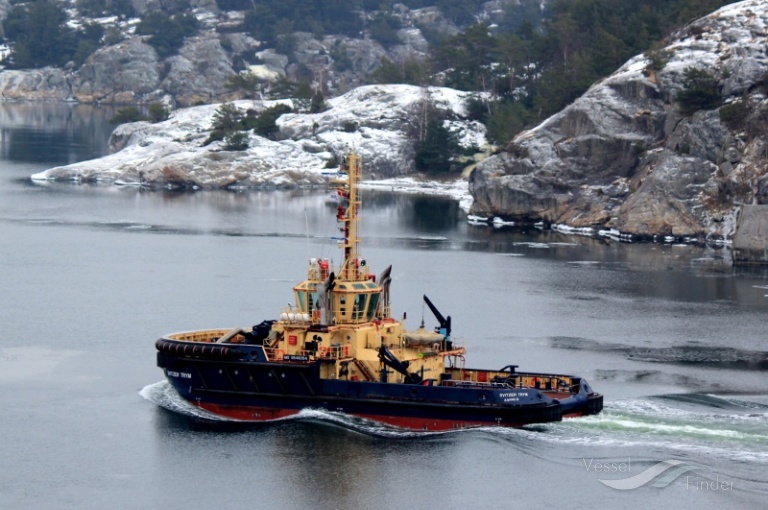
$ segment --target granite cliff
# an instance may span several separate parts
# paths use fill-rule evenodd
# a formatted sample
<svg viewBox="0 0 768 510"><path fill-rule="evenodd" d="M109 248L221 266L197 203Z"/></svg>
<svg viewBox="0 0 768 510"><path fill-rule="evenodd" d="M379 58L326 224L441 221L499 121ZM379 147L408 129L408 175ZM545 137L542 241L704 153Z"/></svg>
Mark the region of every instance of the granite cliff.
<svg viewBox="0 0 768 510"><path fill-rule="evenodd" d="M76 0L52 0L65 9L70 27L98 24L106 33L101 46L79 66L71 62L65 66L26 70L0 70L0 100L75 101L83 103L142 104L157 102L176 107L243 99L242 92L226 88L228 79L249 69L262 78L273 81L281 77L296 81L309 78L329 96L335 96L370 82L370 76L384 56L397 63L410 59L423 59L428 55L429 45L423 33L452 34L459 31L459 27L447 20L436 7L410 9L400 3L392 11L402 25L393 41L385 47L364 31L356 37L330 34L318 35L306 32L293 32L294 47L286 55L250 35L245 26L246 11L221 10L214 0L194 0L186 4L176 1L130 0L136 17L125 19L114 16L89 17L79 12ZM195 18L199 27L197 34L186 38L178 53L162 58L149 43L149 36L137 34L140 17L154 11L182 12ZM504 3L515 3L520 0L495 0L479 12L476 19L492 22ZM13 4L8 0L0 0L0 23L6 18ZM372 19L376 11L360 14Z"/></svg>
<svg viewBox="0 0 768 510"><path fill-rule="evenodd" d="M540 221L583 228L609 229L637 236L668 236L707 239L726 239L732 236L740 203L768 203L768 57L765 46L768 24L768 2L749 0L730 5L693 23L671 36L664 48L634 57L610 76L597 83L570 106L534 128L518 134L502 152L480 163L470 177L469 189L474 199L472 214L521 221ZM691 109L689 85L693 77L711 77L716 98L704 107Z"/></svg>

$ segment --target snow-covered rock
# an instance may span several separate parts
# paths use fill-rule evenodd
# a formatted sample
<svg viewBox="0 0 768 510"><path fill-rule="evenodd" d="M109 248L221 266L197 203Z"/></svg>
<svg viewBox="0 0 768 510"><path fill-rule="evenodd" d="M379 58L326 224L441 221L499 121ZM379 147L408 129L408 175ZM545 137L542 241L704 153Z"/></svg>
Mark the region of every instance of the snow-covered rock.
<svg viewBox="0 0 768 510"><path fill-rule="evenodd" d="M311 186L325 183L325 174L336 168L338 156L353 148L362 156L368 177L382 178L405 175L412 172L412 144L407 135L410 126L419 121L422 100L428 99L451 116L448 127L457 132L466 146L479 146L485 144L484 127L478 123L461 120L467 93L439 87L423 88L406 85L375 85L362 87L328 101L329 109L318 114L284 114L276 122L284 139L275 141L249 133L249 148L244 151L226 151L220 141L204 145L210 133L214 115L220 105L208 105L177 110L167 121L155 124L144 122L121 125L113 133L109 144L116 152L103 158L50 169L33 176L33 180L72 180L78 182L123 183L142 183L148 186L177 186L197 188ZM275 101L243 100L232 103L242 111L252 110L258 112L275 105Z"/></svg>

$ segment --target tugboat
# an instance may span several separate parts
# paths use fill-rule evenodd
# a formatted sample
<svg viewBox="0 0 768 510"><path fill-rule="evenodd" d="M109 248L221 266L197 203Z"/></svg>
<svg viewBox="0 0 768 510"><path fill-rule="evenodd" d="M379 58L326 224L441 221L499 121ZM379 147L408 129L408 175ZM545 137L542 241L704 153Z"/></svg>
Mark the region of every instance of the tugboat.
<svg viewBox="0 0 768 510"><path fill-rule="evenodd" d="M157 363L179 395L194 405L221 417L246 421L269 421L297 414L304 409L318 409L347 414L406 429L434 431L481 426L518 426L559 421L564 417L598 414L603 408L603 398L583 378L571 375L521 372L512 364L496 370L465 368L465 347L451 337L451 316L445 317L427 296L422 297L439 324L432 331L423 327L408 332L404 320L393 318L390 302L391 265L378 276L372 273L360 253L361 159L355 154L346 155L334 183L338 200L336 219L340 231L339 246L343 252L342 264L334 269L328 259L310 258L306 278L293 288L295 304L281 310L278 317L248 328L198 330L165 335L156 341Z"/></svg>

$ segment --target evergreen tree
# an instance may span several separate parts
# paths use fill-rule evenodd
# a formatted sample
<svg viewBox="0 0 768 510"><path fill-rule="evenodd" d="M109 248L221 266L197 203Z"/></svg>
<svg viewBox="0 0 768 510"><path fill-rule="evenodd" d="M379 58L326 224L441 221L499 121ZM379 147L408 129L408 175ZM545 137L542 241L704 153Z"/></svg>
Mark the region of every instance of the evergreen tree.
<svg viewBox="0 0 768 510"><path fill-rule="evenodd" d="M415 166L417 170L429 173L448 173L453 170L452 159L459 151L458 143L456 142L455 137L439 118L434 118L427 123L426 130L426 134L424 140L419 143L416 149L415 160Z"/></svg>
<svg viewBox="0 0 768 510"><path fill-rule="evenodd" d="M83 15L93 17L97 17L115 15L122 19L127 19L135 16L135 12L130 0L77 0L75 4L79 12Z"/></svg>
<svg viewBox="0 0 768 510"><path fill-rule="evenodd" d="M149 120L135 107L128 107L117 110L116 114L110 119L110 124L117 125L127 123Z"/></svg>
<svg viewBox="0 0 768 510"><path fill-rule="evenodd" d="M277 105L273 107L265 109L258 117L255 122L254 130L255 134L271 139L275 139L279 133L279 129L276 124L276 120L285 113L291 113L291 108L285 105Z"/></svg>
<svg viewBox="0 0 768 510"><path fill-rule="evenodd" d="M15 66L21 68L36 68L50 65L57 66L62 66L70 60L75 53L77 45L75 32L65 24L67 17L65 12L59 5L47 0L38 1L15 5L4 22L4 31L7 38L13 42L13 48L12 59Z"/></svg>
<svg viewBox="0 0 768 510"><path fill-rule="evenodd" d="M490 141L498 145L504 145L510 141L514 136L524 129L528 122L530 114L526 108L519 102L507 101L503 101L491 106L491 112L487 117L486 123L487 129L487 135Z"/></svg>
<svg viewBox="0 0 768 510"><path fill-rule="evenodd" d="M516 100L522 95L529 95L525 93L520 94L521 91L529 90L534 76L532 72L535 66L535 58L533 54L533 40L526 37L521 33L511 33L507 34L500 34L497 38L497 42L494 54L494 58L497 62L494 86L494 90L498 96L511 100Z"/></svg>
<svg viewBox="0 0 768 510"><path fill-rule="evenodd" d="M245 11L255 8L261 4L255 4L253 0L216 0L217 7L223 11Z"/></svg>
<svg viewBox="0 0 768 510"><path fill-rule="evenodd" d="M473 22L482 5L487 0L440 0L432 2L439 8L446 18L457 24L465 25Z"/></svg>
<svg viewBox="0 0 768 510"><path fill-rule="evenodd" d="M94 23L86 23L80 33L75 53L72 57L72 59L77 67L80 67L84 62L97 48L104 34L104 30L101 25Z"/></svg>
<svg viewBox="0 0 768 510"><path fill-rule="evenodd" d="M223 149L229 151L243 151L249 147L248 134L242 131L236 131L228 134L224 137L224 142Z"/></svg>
<svg viewBox="0 0 768 510"><path fill-rule="evenodd" d="M227 132L236 130L240 128L243 117L243 112L238 109L233 103L225 103L220 106L213 115L212 124L212 129L215 131L223 131Z"/></svg>
<svg viewBox="0 0 768 510"><path fill-rule="evenodd" d="M148 114L150 122L156 123L164 121L169 118L169 110L160 103L151 103L148 108Z"/></svg>
<svg viewBox="0 0 768 510"><path fill-rule="evenodd" d="M271 86L268 92L268 96L272 99L277 99L295 97L295 95L297 84L291 81L284 76L280 76L276 82Z"/></svg>
<svg viewBox="0 0 768 510"><path fill-rule="evenodd" d="M274 27L275 48L278 52L289 56L293 55L296 45L295 27L293 22L289 19L283 18L278 20Z"/></svg>
<svg viewBox="0 0 768 510"><path fill-rule="evenodd" d="M732 3L732 0L680 0L674 3L679 4L677 17L676 21L678 25L684 25L700 17L705 13L712 12L725 5Z"/></svg>
<svg viewBox="0 0 768 510"><path fill-rule="evenodd" d="M385 57L382 57L378 66L371 75L371 80L375 83L386 83L407 84L423 86L430 84L430 71L429 64L420 60L414 58L405 60L397 63Z"/></svg>
<svg viewBox="0 0 768 510"><path fill-rule="evenodd" d="M327 109L324 98L323 94L319 91L315 91L312 95L311 99L309 113L319 113Z"/></svg>
<svg viewBox="0 0 768 510"><path fill-rule="evenodd" d="M265 81L251 72L240 72L229 77L225 86L228 90L241 93L243 98L252 99L258 96L259 91L265 86Z"/></svg>
<svg viewBox="0 0 768 510"><path fill-rule="evenodd" d="M303 80L298 83L294 89L293 98L298 111L312 113L312 104L314 93L308 81Z"/></svg>
<svg viewBox="0 0 768 510"><path fill-rule="evenodd" d="M690 114L700 110L710 110L718 107L721 103L721 98L718 80L711 74L708 71L691 67L689 67L684 70L683 90L677 93L676 98L680 111L685 114Z"/></svg>
<svg viewBox="0 0 768 510"><path fill-rule="evenodd" d="M281 22L291 22L297 31L311 32L315 35L321 37L326 34L339 34L357 36L364 27L360 12L362 4L361 0L277 0L254 2L247 0L217 0L218 6L224 10L246 10L246 24L250 32L254 37L274 43L275 39L274 27Z"/></svg>
<svg viewBox="0 0 768 510"><path fill-rule="evenodd" d="M270 8L262 4L255 4L252 9L247 11L244 20L244 29L255 38L264 42L269 46L274 46L276 42L276 36L275 29L277 18Z"/></svg>
<svg viewBox="0 0 768 510"><path fill-rule="evenodd" d="M494 62L496 46L496 39L490 34L487 24L480 23L468 27L466 31L448 39L434 49L434 59L438 67L446 70L446 86L463 90L489 90L491 86L491 66Z"/></svg>
<svg viewBox="0 0 768 510"><path fill-rule="evenodd" d="M385 10L380 12L372 19L369 29L372 38L388 48L400 42L396 31L401 27L399 19L392 15L391 11Z"/></svg>
<svg viewBox="0 0 768 510"><path fill-rule="evenodd" d="M145 14L136 28L137 33L143 35L149 35L148 43L155 49L161 58L165 58L177 53L183 44L185 38L196 34L198 30L198 21L193 15L182 14L170 16L161 11L152 11Z"/></svg>
<svg viewBox="0 0 768 510"><path fill-rule="evenodd" d="M202 144L207 145L215 141L219 141L223 140L234 132L243 129L242 123L244 118L243 113L233 103L225 103L220 106L213 115L211 128L211 132L207 139Z"/></svg>

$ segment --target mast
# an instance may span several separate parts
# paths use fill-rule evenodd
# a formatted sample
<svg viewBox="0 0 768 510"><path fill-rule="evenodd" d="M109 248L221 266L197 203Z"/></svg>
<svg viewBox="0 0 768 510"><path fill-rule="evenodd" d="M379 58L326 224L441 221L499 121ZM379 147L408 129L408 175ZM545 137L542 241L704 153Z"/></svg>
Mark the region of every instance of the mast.
<svg viewBox="0 0 768 510"><path fill-rule="evenodd" d="M360 157L356 154L350 152L341 164L340 171L347 174L347 181L337 187L337 193L340 200L337 213L337 219L342 225L341 230L344 236L339 245L344 250L344 259L339 278L343 281L359 281L363 279L367 279L368 271L361 271L361 267L364 263L359 254L359 235L360 220L358 215L361 203L359 192L362 170Z"/></svg>

